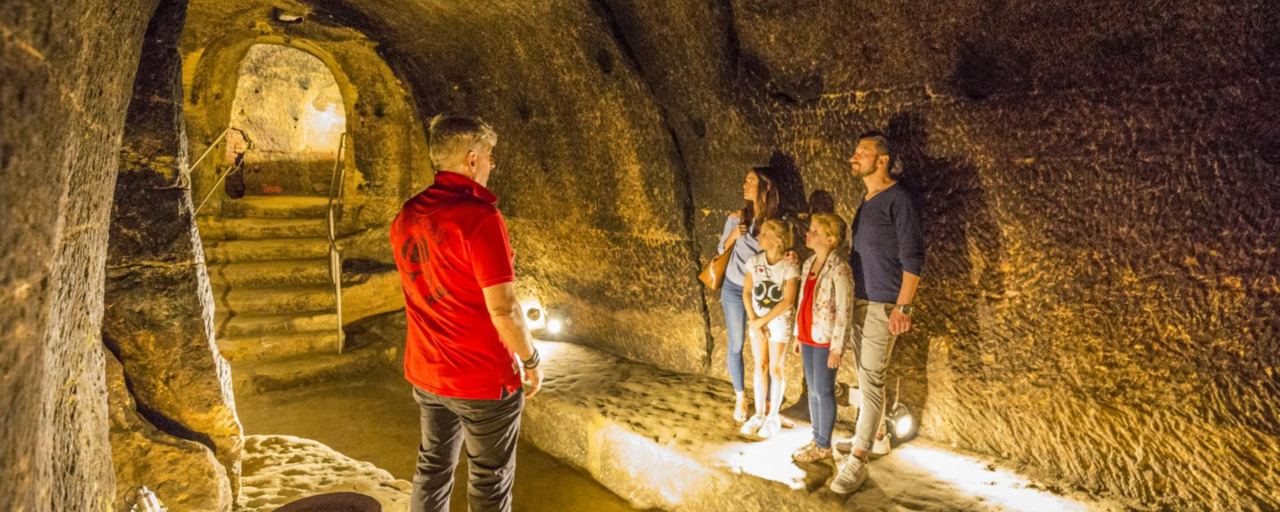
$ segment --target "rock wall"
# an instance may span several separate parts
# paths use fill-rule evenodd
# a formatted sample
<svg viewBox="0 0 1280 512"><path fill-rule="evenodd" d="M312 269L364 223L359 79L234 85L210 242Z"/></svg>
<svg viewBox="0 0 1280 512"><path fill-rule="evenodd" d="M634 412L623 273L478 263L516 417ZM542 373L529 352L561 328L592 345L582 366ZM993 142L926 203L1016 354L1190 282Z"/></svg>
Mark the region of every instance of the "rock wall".
<svg viewBox="0 0 1280 512"><path fill-rule="evenodd" d="M1007 3L945 2L906 7L888 2L609 2L660 100L688 121L672 123L689 166L699 218L697 237L708 241L716 235L742 178L721 171L744 158L798 170L806 192L831 191L837 211L849 219L863 192L845 163L860 131L886 129L904 151L905 183L916 190L924 207L929 255L914 333L902 338L895 356L905 402L924 410L925 434L1025 463L1029 471L1062 477L1069 485L1165 507L1271 509L1280 505L1274 489L1279 474L1258 464L1277 457L1277 293L1280 180L1276 180L1277 48L1275 3L1136 2ZM704 90L705 83L725 84L716 95Z"/></svg>
<svg viewBox="0 0 1280 512"><path fill-rule="evenodd" d="M826 191L837 212L850 219L864 191L845 163L859 133L872 128L887 130L903 152L904 184L916 190L924 210L930 253L914 332L900 339L896 364L904 401L923 412L926 435L1003 456L1072 486L1171 508L1276 508L1278 474L1258 463L1276 458L1278 288L1276 138L1280 6L1260 0L1218 4L1176 1L987 2L951 0L923 5L825 0L557 0L485 3L320 0L281 7L307 14L301 25L273 22L268 8L196 2L209 14L231 13L242 31L305 38L367 41L411 91L420 120L445 110L479 114L501 133L494 188L509 219L522 286L573 316L575 336L623 355L673 369L723 375L724 333L717 298L698 287L693 275L712 253L725 214L739 207L741 178L750 167L768 163L790 175L785 196L799 210L818 191ZM388 199L362 217L369 227L359 236L372 258L386 261L380 227L399 205ZM196 74L192 99L213 114L220 90ZM396 193L405 197L427 184L420 166ZM226 26L209 22L193 41L225 41L209 34ZM208 44L191 44L188 59L206 60ZM368 63L362 53L346 63Z"/></svg>
<svg viewBox="0 0 1280 512"><path fill-rule="evenodd" d="M186 13L185 2L163 1L146 33L142 60L125 126L108 243L103 329L106 346L120 362L132 396L127 399L162 434L198 443L215 456L227 487L219 495L222 510L231 510L239 484L242 432L235 410L230 369L214 345L213 298L199 235L196 229L182 111L181 60L176 47ZM113 461L121 479L155 463L144 457ZM202 489L209 483L170 478L168 487ZM148 451L142 440L134 439L129 443L138 453ZM122 489L139 482L121 482ZM127 427L113 423L113 430Z"/></svg>
<svg viewBox="0 0 1280 512"><path fill-rule="evenodd" d="M167 507L172 510L229 511L236 502L226 468L217 460L209 448L197 442L176 437L158 429L138 412L138 407L130 391L120 362L109 351L106 356L108 398L110 415L110 441L112 457L115 464L116 482L114 511L130 512L138 488L145 485Z"/></svg>
<svg viewBox="0 0 1280 512"><path fill-rule="evenodd" d="M252 47L263 44L284 46L311 54L322 62L337 84L350 143L345 155L346 177L339 228L344 258L391 262L387 226L405 200L431 182L431 173L425 150L425 135L409 94L410 90L375 52L376 43L350 26L352 21L315 14L309 5L296 1L228 3L210 0L189 1L189 21L182 36L183 82L189 145L193 154L205 151L231 122L241 68ZM213 156L192 170L193 189L199 198L207 194L226 165ZM326 163L323 169L288 167L300 173L312 173L312 182L322 181L322 195L328 195L332 166ZM215 193L199 215L218 217L225 194ZM247 185L260 185L255 177L249 176ZM285 22L291 16L301 16L303 21Z"/></svg>
<svg viewBox="0 0 1280 512"><path fill-rule="evenodd" d="M539 2L505 1L477 3L315 2L317 13L346 21L380 42L379 51L411 87L419 114L425 119L441 112L466 112L483 117L499 131L498 166L490 183L509 222L521 289L538 294L547 305L563 309L573 319L573 335L631 357L686 371L703 371L708 363L705 304L695 279L697 245L690 235L692 213L681 150L665 125L663 111L640 75L632 55L619 43L602 6L586 0Z"/></svg>
<svg viewBox="0 0 1280 512"><path fill-rule="evenodd" d="M107 395L99 341L108 222L121 134L145 28L157 0L79 1L6 0L0 8L0 121L0 279L0 409L0 433L0 492L6 509L33 511L106 511L111 505L114 487L107 433Z"/></svg>

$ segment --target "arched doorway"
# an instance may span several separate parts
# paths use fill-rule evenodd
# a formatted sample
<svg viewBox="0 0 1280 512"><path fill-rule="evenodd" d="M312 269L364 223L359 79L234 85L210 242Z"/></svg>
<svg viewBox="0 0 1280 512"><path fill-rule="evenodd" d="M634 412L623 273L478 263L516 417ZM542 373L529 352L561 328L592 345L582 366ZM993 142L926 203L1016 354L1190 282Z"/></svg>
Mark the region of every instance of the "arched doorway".
<svg viewBox="0 0 1280 512"><path fill-rule="evenodd" d="M224 180L209 193L224 193L216 215L199 217L215 304L215 326L219 351L234 365L241 362L274 361L339 351L341 334L330 259L329 210L342 196L335 177L346 172L352 144L345 142L347 104L333 72L320 58L296 48L271 43L250 46L239 66L221 170Z"/></svg>
<svg viewBox="0 0 1280 512"><path fill-rule="evenodd" d="M228 177L226 188L229 196L327 196L342 136L346 131L346 110L341 92L333 74L320 59L299 49L273 44L258 44L250 47L240 67L232 108L230 126L248 135L253 142L253 149L246 154L244 172Z"/></svg>

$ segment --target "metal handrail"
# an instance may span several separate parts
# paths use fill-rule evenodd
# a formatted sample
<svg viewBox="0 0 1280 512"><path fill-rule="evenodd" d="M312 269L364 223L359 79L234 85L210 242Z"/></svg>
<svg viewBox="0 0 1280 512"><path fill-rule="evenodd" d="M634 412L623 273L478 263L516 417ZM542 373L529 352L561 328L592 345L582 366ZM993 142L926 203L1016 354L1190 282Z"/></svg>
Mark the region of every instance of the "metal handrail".
<svg viewBox="0 0 1280 512"><path fill-rule="evenodd" d="M247 133L241 130L230 127L225 129L193 164L189 166L189 169L195 169L210 153L222 140L230 131L235 131L240 134L244 140L245 144L242 149L237 149L237 155L235 160L231 166L224 172L219 177L211 187L194 212L193 216L198 215L200 211L219 188L227 176L244 168L244 158L246 153L253 149L253 144Z"/></svg>
<svg viewBox="0 0 1280 512"><path fill-rule="evenodd" d="M338 353L342 353L345 348L345 335L343 330L342 307L341 258L339 249L336 243L337 235L337 212L335 205L340 209L345 178L345 167L344 156L346 145L347 135L345 131L340 137L340 141L331 181L328 205L327 217L330 263L330 276L334 286L335 303L337 323L338 347Z"/></svg>

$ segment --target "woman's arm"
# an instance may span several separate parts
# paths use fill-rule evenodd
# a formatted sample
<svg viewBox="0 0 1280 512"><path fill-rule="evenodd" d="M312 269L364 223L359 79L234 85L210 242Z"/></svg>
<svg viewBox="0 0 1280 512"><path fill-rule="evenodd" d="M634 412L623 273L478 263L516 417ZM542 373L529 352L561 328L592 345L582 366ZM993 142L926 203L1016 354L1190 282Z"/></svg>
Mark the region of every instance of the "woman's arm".
<svg viewBox="0 0 1280 512"><path fill-rule="evenodd" d="M741 223L741 210L729 214L727 219L719 241L718 250L718 254L722 254L731 248L741 234L742 229L738 229Z"/></svg>

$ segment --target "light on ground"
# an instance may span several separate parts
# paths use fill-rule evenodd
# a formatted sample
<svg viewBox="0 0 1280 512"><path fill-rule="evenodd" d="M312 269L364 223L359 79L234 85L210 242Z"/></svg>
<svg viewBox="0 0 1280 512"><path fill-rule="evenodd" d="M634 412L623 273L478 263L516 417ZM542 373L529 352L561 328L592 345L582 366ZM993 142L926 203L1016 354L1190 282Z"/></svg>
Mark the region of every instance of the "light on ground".
<svg viewBox="0 0 1280 512"><path fill-rule="evenodd" d="M909 408L904 404L900 402L894 404L886 419L894 440L900 442L908 440L914 437L917 432L917 424Z"/></svg>

